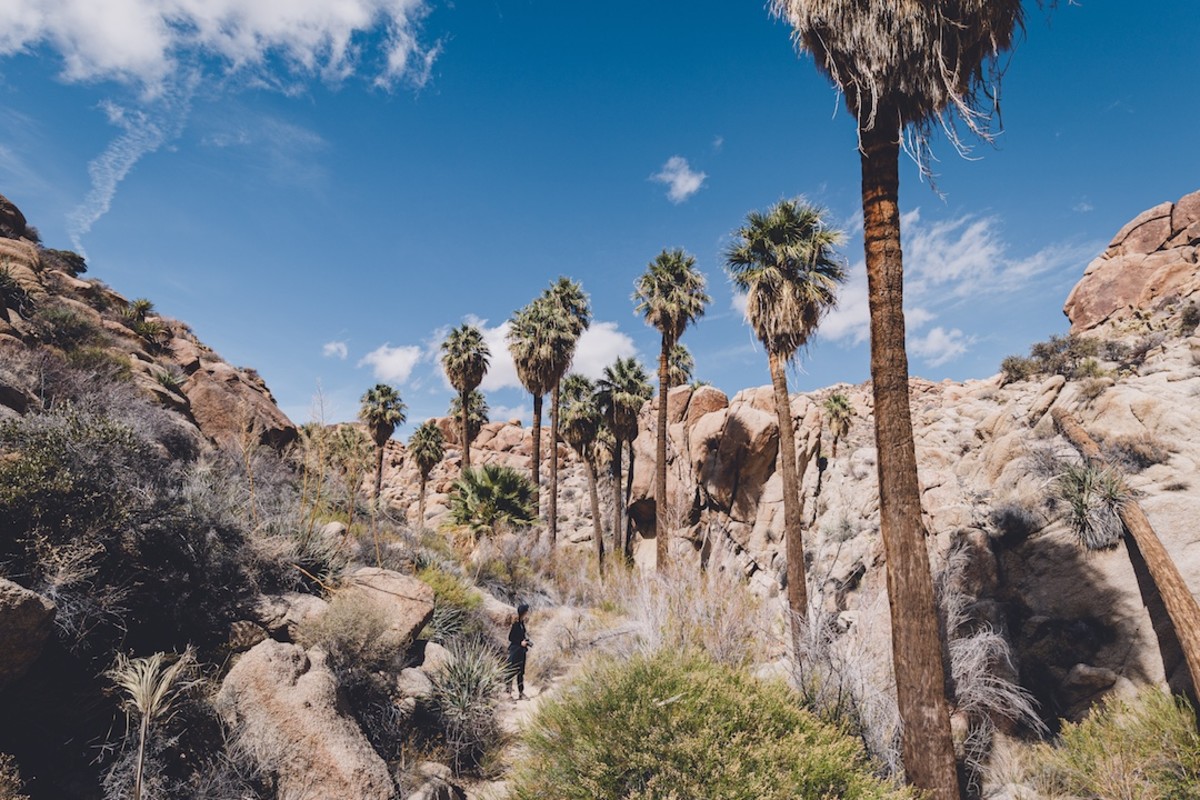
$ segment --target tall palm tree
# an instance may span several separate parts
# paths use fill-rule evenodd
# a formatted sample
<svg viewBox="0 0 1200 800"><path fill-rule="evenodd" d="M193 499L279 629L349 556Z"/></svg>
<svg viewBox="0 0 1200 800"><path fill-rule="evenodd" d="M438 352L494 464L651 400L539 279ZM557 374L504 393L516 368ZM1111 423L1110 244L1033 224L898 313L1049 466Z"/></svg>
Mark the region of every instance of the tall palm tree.
<svg viewBox="0 0 1200 800"><path fill-rule="evenodd" d="M833 250L844 241L843 233L827 226L822 210L801 200L783 200L765 212L751 211L726 252L727 269L734 285L747 294L746 319L767 351L779 430L779 458L783 487L788 602L792 617L793 637L798 644L801 627L807 619L807 593L802 535L803 499L799 480L807 464L798 467L794 430L785 368L809 340L823 315L836 304L836 290L845 279L845 269Z"/></svg>
<svg viewBox="0 0 1200 800"><path fill-rule="evenodd" d="M474 441L484 425L488 423L490 410L485 397L477 388L468 393L467 400L466 431L470 441ZM462 423L462 398L455 396L451 401L447 414L453 419L458 421L461 429Z"/></svg>
<svg viewBox="0 0 1200 800"><path fill-rule="evenodd" d="M479 328L465 323L451 331L441 346L443 367L450 383L459 393L460 407L470 408L469 394L479 386L488 369L490 358L490 351ZM467 415L461 415L460 422L462 453L462 469L470 468L470 443L473 437L469 435Z"/></svg>
<svg viewBox="0 0 1200 800"><path fill-rule="evenodd" d="M542 298L538 298L513 314L506 339L520 380L533 399L532 453L531 470L536 499L539 495L540 482L542 414L544 396L553 390L555 361L552 355L568 346L569 330L558 323L554 308Z"/></svg>
<svg viewBox="0 0 1200 800"><path fill-rule="evenodd" d="M903 724L902 754L908 780L937 800L958 798L959 788L953 752L932 578L925 547L910 409L903 301L903 276L898 197L899 146L907 128L918 155L925 154L928 135L936 124L953 135L955 116L972 132L988 137L1000 74L1000 58L1022 24L1021 0L771 0L772 12L792 24L797 47L812 53L817 67L845 96L847 108L856 118L861 165L864 233L871 327L871 366L880 494L881 535L885 546L899 711Z"/></svg>
<svg viewBox="0 0 1200 800"><path fill-rule="evenodd" d="M692 383L695 367L695 361L689 349L681 343L676 343L671 349L668 358L668 387L672 388Z"/></svg>
<svg viewBox="0 0 1200 800"><path fill-rule="evenodd" d="M848 434L854 412L846 395L838 392L829 396L824 403L823 407L826 413L832 441L832 448L831 457L836 458L838 441Z"/></svg>
<svg viewBox="0 0 1200 800"><path fill-rule="evenodd" d="M687 327L702 316L711 298L705 293L705 277L695 266L695 259L680 248L670 251L664 250L648 266L646 272L635 281L635 291L632 298L636 304L636 311L644 316L647 323L658 329L661 335L661 348L659 360L659 398L657 422L655 502L656 506L656 570L661 573L668 568L668 534L669 520L666 489L667 395L670 386L669 373L670 353Z"/></svg>
<svg viewBox="0 0 1200 800"><path fill-rule="evenodd" d="M564 438L578 454L584 468L588 483L593 524L593 535L598 574L603 575L605 552L595 470L595 446L601 429L604 423L597 400L595 385L583 375L571 374L562 383L562 429Z"/></svg>
<svg viewBox="0 0 1200 800"><path fill-rule="evenodd" d="M382 563L378 539L377 523L380 505L383 463L386 444L398 426L406 421L406 407L397 391L390 385L380 383L371 388L362 396L359 417L366 425L369 433L376 447L376 472L372 519L372 534L376 551L377 563Z"/></svg>
<svg viewBox="0 0 1200 800"><path fill-rule="evenodd" d="M578 340L591 323L591 315L588 297L579 283L565 277L561 277L540 296L549 310L549 322L559 333L554 337L555 345L551 350L553 382L551 390L551 437L550 492L548 506L548 519L550 546L553 551L557 538L557 506L560 385L562 378L570 368Z"/></svg>
<svg viewBox="0 0 1200 800"><path fill-rule="evenodd" d="M432 470L444 458L444 438L440 428L430 419L417 428L409 439L408 452L418 467L420 478L417 523L419 530L425 527L426 487L428 478Z"/></svg>
<svg viewBox="0 0 1200 800"><path fill-rule="evenodd" d="M638 434L638 416L643 406L654 394L645 369L634 357L618 358L613 364L604 368L602 377L598 383L598 399L604 416L614 439L611 466L614 484L614 550L619 545L627 561L632 561L632 545L629 522L626 511L632 486L634 467L633 441ZM627 443L629 464L628 481L622 494L622 443Z"/></svg>

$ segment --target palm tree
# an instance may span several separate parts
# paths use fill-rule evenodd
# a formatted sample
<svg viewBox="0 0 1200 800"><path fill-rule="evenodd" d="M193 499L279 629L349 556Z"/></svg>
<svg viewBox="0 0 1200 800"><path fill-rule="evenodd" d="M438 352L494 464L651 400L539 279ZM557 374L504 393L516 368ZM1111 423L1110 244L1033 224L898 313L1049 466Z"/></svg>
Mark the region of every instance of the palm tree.
<svg viewBox="0 0 1200 800"><path fill-rule="evenodd" d="M425 526L425 509L427 480L432 470L444 458L444 438L440 428L430 419L417 428L409 439L408 451L418 467L420 478L417 523L419 530Z"/></svg>
<svg viewBox="0 0 1200 800"><path fill-rule="evenodd" d="M524 526L536 521L536 510L533 506L533 486L527 477L511 468L493 464L486 464L478 468L463 470L459 478L454 482L451 497L450 514L455 523L470 526L477 535L487 532L497 535L503 525Z"/></svg>
<svg viewBox="0 0 1200 800"><path fill-rule="evenodd" d="M829 396L822 406L826 412L832 441L832 448L831 457L836 459L837 447L839 440L848 434L854 412L846 395L838 392Z"/></svg>
<svg viewBox="0 0 1200 800"><path fill-rule="evenodd" d="M541 297L516 312L510 321L507 342L520 380L533 399L532 454L531 471L536 500L539 493L540 481L542 412L544 395L552 391L554 383L555 353L569 346L569 330L556 323L555 309Z"/></svg>
<svg viewBox="0 0 1200 800"><path fill-rule="evenodd" d="M643 314L647 323L658 329L661 335L661 348L659 360L659 398L657 423L655 500L656 506L656 570L662 573L667 569L669 516L667 510L666 474L667 415L666 400L670 385L669 374L670 353L687 327L702 316L710 298L705 292L705 278L695 267L695 259L680 248L670 251L665 250L649 264L645 273L637 279L633 296L637 312Z"/></svg>
<svg viewBox="0 0 1200 800"><path fill-rule="evenodd" d="M783 200L766 212L751 211L726 253L727 269L735 286L747 295L746 318L767 351L779 429L779 457L783 484L788 602L792 617L793 638L798 644L807 616L807 593L802 535L803 499L799 480L808 463L798 467L793 423L785 369L813 334L822 316L836 304L836 290L845 279L845 270L833 251L844 239L842 232L826 226L824 211L801 200Z"/></svg>
<svg viewBox="0 0 1200 800"><path fill-rule="evenodd" d="M676 343L671 349L668 359L668 389L692 383L695 367L694 359L689 349L681 343Z"/></svg>
<svg viewBox="0 0 1200 800"><path fill-rule="evenodd" d="M359 417L366 425L376 448L376 475L373 501L372 534L376 551L377 563L382 563L378 540L377 521L380 505L383 463L386 444L398 426L406 421L406 407L399 394L392 386L380 383L370 389L362 396Z"/></svg>
<svg viewBox="0 0 1200 800"><path fill-rule="evenodd" d="M548 323L559 332L554 337L555 346L551 350L551 370L553 377L551 392L551 434L550 491L548 507L549 538L552 552L557 540L557 498L560 384L562 378L570 368L578 339L590 325L591 315L588 298L579 283L561 276L551 287L544 291L541 300L548 305Z"/></svg>
<svg viewBox="0 0 1200 800"><path fill-rule="evenodd" d="M861 165L864 233L871 327L871 367L880 495L881 535L885 545L899 709L904 731L902 753L908 780L937 800L956 798L959 792L953 752L932 578L925 547L910 409L903 301L903 276L898 197L899 148L906 128L923 164L929 135L935 124L954 135L953 116L973 132L989 137L992 114L985 104L998 97L999 60L1022 24L1021 0L929 0L923 3L889 0L771 0L772 12L792 24L796 45L812 54L817 66L844 94L848 108L856 118Z"/></svg>
<svg viewBox="0 0 1200 800"><path fill-rule="evenodd" d="M633 441L638 434L638 416L643 406L654 394L644 367L633 357L623 359L618 357L613 364L604 368L602 377L598 383L598 399L605 419L614 439L613 454L611 466L614 484L614 540L619 542L626 561L632 561L632 545L629 522L626 511L632 486L634 467ZM629 464L628 481L622 494L621 484L622 462L621 443L627 443Z"/></svg>
<svg viewBox="0 0 1200 800"><path fill-rule="evenodd" d="M484 425L488 423L490 410L485 397L479 390L474 389L467 396L467 402L466 431L470 441L474 441ZM452 400L447 414L462 426L462 403L461 398L456 396Z"/></svg>
<svg viewBox="0 0 1200 800"><path fill-rule="evenodd" d="M460 407L470 408L469 394L479 386L488 369L490 358L490 351L479 328L465 323L451 331L441 346L443 367L450 383L459 393ZM470 443L474 437L469 435L467 415L460 417L462 453L462 470L470 468Z"/></svg>
<svg viewBox="0 0 1200 800"><path fill-rule="evenodd" d="M583 375L571 374L562 383L562 428L564 438L578 454L583 465L588 482L593 523L593 535L598 573L603 576L604 564L604 544L595 470L595 446L604 421L597 401L595 385Z"/></svg>

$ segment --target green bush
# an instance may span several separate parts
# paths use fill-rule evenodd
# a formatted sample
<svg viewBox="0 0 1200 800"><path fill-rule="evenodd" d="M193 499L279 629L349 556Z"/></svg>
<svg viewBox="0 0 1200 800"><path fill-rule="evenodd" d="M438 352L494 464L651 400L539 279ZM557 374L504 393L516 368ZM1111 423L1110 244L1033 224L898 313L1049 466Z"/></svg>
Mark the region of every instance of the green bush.
<svg viewBox="0 0 1200 800"><path fill-rule="evenodd" d="M1035 785L1049 796L1108 799L1183 800L1200 798L1200 739L1194 710L1183 699L1175 699L1153 687L1146 687L1132 700L1113 700L1094 710L1088 718L1077 724L1066 723L1056 743L1038 745L1033 752L1033 778Z"/></svg>
<svg viewBox="0 0 1200 800"><path fill-rule="evenodd" d="M1038 372L1038 366L1032 359L1014 355L1004 358L1000 365L1004 384L1028 380L1036 376Z"/></svg>
<svg viewBox="0 0 1200 800"><path fill-rule="evenodd" d="M703 798L726 800L780 800L798 798L898 798L914 796L874 777L857 741L799 707L799 697L782 684L762 682L700 657L663 652L657 656L604 666L587 676L564 698L545 702L526 737L528 757L518 766L510 795L516 800L571 800Z"/></svg>
<svg viewBox="0 0 1200 800"><path fill-rule="evenodd" d="M464 579L436 567L429 566L421 570L417 577L433 589L435 597L433 617L423 633L424 637L443 644L455 637L482 632L483 628L479 613L482 603L482 597Z"/></svg>
<svg viewBox="0 0 1200 800"><path fill-rule="evenodd" d="M94 325L71 308L61 305L49 305L39 309L33 318L35 334L41 342L66 351L93 343L98 338L99 332Z"/></svg>
<svg viewBox="0 0 1200 800"><path fill-rule="evenodd" d="M87 272L86 259L81 255L73 251L48 248L40 250L40 258L43 266L52 269L57 269L74 277Z"/></svg>
<svg viewBox="0 0 1200 800"><path fill-rule="evenodd" d="M1191 302L1181 313L1180 322L1181 335L1190 336L1200 325L1200 307L1195 302Z"/></svg>
<svg viewBox="0 0 1200 800"><path fill-rule="evenodd" d="M497 533L505 526L518 527L530 525L537 520L537 512L533 501L535 490L531 481L522 473L514 469L497 465L485 465L478 468L467 469L453 484L450 509L451 517L455 523L471 527L477 535L486 532Z"/></svg>
<svg viewBox="0 0 1200 800"><path fill-rule="evenodd" d="M73 368L100 376L112 381L128 381L132 379L132 370L128 359L118 355L103 346L85 345L71 350L66 355L67 363Z"/></svg>

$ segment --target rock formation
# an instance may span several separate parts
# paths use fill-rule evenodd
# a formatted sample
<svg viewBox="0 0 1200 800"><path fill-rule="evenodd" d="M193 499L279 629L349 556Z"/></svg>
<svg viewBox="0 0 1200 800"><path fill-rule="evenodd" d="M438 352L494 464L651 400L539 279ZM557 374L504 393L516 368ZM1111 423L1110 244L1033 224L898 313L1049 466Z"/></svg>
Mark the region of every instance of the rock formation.
<svg viewBox="0 0 1200 800"><path fill-rule="evenodd" d="M0 577L0 688L23 676L38 658L51 631L56 609L49 600L6 579Z"/></svg>

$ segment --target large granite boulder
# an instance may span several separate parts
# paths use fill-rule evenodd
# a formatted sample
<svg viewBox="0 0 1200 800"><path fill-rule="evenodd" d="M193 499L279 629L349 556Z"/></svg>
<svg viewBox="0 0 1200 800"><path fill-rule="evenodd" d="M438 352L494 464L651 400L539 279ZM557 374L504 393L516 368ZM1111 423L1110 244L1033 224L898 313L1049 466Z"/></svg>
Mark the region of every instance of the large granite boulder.
<svg viewBox="0 0 1200 800"><path fill-rule="evenodd" d="M23 676L41 654L43 647L51 632L56 611L54 604L42 596L6 579L0 578L0 688Z"/></svg>

